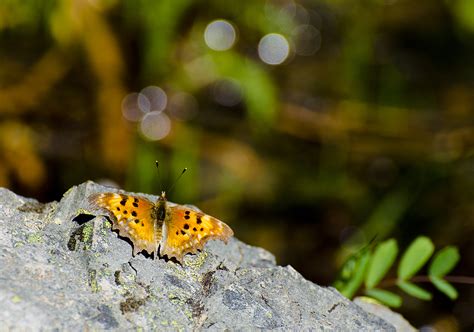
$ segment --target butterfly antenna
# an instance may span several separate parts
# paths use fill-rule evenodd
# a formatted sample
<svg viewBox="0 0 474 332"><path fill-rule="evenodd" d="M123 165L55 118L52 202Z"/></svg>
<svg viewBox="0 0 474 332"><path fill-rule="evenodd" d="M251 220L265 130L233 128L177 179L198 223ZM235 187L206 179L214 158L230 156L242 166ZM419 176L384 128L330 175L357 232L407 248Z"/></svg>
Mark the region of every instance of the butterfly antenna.
<svg viewBox="0 0 474 332"><path fill-rule="evenodd" d="M173 190L175 186L178 181L187 170L187 168L184 168L182 172L181 173L172 184L167 191L169 193Z"/></svg>
<svg viewBox="0 0 474 332"><path fill-rule="evenodd" d="M158 181L161 189L163 189L164 188L162 179L161 177L159 163L157 159L155 162L155 164L157 169L158 177Z"/></svg>

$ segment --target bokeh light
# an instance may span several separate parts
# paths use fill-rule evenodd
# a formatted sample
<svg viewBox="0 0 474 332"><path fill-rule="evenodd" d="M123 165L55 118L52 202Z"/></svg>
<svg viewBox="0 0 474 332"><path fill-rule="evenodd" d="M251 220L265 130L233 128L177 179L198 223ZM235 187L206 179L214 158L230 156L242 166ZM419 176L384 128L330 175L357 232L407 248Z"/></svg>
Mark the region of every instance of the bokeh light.
<svg viewBox="0 0 474 332"><path fill-rule="evenodd" d="M299 4L296 4L295 7L294 11L294 15L293 19L298 22L302 24L307 24L310 20L310 14L306 8Z"/></svg>
<svg viewBox="0 0 474 332"><path fill-rule="evenodd" d="M290 46L288 41L283 35L275 33L271 33L264 36L260 41L258 47L258 53L261 60L266 63L272 65L277 65L281 64L288 58L290 51Z"/></svg>
<svg viewBox="0 0 474 332"><path fill-rule="evenodd" d="M166 108L167 104L167 96L164 90L159 87L155 86L149 86L143 89L142 89L139 95L138 100L139 105L141 110L145 112L151 111L162 112Z"/></svg>
<svg viewBox="0 0 474 332"><path fill-rule="evenodd" d="M130 93L123 98L121 106L122 110L122 114L124 118L130 121L136 122L140 121L145 113L143 112L139 106L139 94L137 93Z"/></svg>
<svg viewBox="0 0 474 332"><path fill-rule="evenodd" d="M138 101L137 99L139 109L144 113L150 112L151 108L151 104L149 100L144 94L140 93L138 95Z"/></svg>
<svg viewBox="0 0 474 332"><path fill-rule="evenodd" d="M237 105L242 99L242 90L241 86L239 82L233 79L223 79L217 81L213 84L212 91L212 96L215 101L220 104L224 106L228 106L229 107Z"/></svg>
<svg viewBox="0 0 474 332"><path fill-rule="evenodd" d="M313 55L320 49L322 40L320 31L311 25L303 24L295 28L293 32L293 38L295 46L295 53L302 56L309 56Z"/></svg>
<svg viewBox="0 0 474 332"><path fill-rule="evenodd" d="M198 110L198 103L195 97L189 93L183 92L179 92L172 95L170 99L167 112L176 120L185 121L193 118L197 114Z"/></svg>
<svg viewBox="0 0 474 332"><path fill-rule="evenodd" d="M154 141L162 139L168 135L170 131L171 127L171 122L169 118L164 112L153 111L146 114L143 118L140 125L140 130L144 137L149 140Z"/></svg>
<svg viewBox="0 0 474 332"><path fill-rule="evenodd" d="M282 7L279 12L280 16L286 16L289 20L290 18L293 22L297 22L301 24L306 24L310 21L310 16L308 12L305 7L292 1ZM285 26L282 27L285 28Z"/></svg>
<svg viewBox="0 0 474 332"><path fill-rule="evenodd" d="M218 51L222 51L230 49L235 43L237 34L235 29L233 25L227 21L223 20L216 20L207 25L204 34L204 38L207 46L212 49Z"/></svg>

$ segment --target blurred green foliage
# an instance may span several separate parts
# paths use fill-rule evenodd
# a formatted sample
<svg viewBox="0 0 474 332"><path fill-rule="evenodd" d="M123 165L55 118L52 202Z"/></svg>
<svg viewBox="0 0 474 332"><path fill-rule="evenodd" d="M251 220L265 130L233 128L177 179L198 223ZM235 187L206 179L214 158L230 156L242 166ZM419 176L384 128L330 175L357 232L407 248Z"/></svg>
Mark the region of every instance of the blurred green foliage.
<svg viewBox="0 0 474 332"><path fill-rule="evenodd" d="M430 263L427 276L416 275L427 262L433 253L434 246L431 240L424 236L419 236L410 245L403 254L398 265L397 278L383 280L393 265L398 253L398 246L396 240L390 239L379 244L373 249L371 245L366 246L351 256L344 264L334 285L343 295L353 298L359 291L365 281L364 294L389 306L399 308L402 304L402 297L392 292L382 288L391 288L396 285L407 294L418 299L427 301L432 300L432 294L423 288L419 287L415 282L426 282L431 281L437 289L454 301L458 296L457 290L443 277L453 269L460 259L458 249L452 246L448 246L439 251ZM469 278L471 284L474 278Z"/></svg>
<svg viewBox="0 0 474 332"><path fill-rule="evenodd" d="M172 201L194 204L231 224L240 239L272 250L281 264L291 264L311 281L330 284L344 260L375 235L379 241L394 237L403 248L419 234L426 234L436 246L457 245L463 258L455 273L469 276L474 269L474 128L474 43L474 9L472 0L438 0L302 1L278 0L233 2L176 0L1 0L0 11L0 185L44 201L58 199L71 186L90 179L134 191L159 193L187 166L189 170L171 194ZM427 324L462 329L474 324L469 310L474 304L473 287L458 285L460 299L454 303L435 294L429 306L410 304L402 313L416 325ZM167 95L167 106L160 114L163 123L152 123L151 130L170 130L155 140L144 131L145 111L138 120L128 121L124 109L125 96L151 86L160 86ZM262 37L274 32L287 41L290 52L280 65L270 65L259 47ZM225 20L235 31L235 42L224 50L215 50L205 39L205 32L214 20ZM355 260L365 258L352 292L357 290L367 271L386 272L387 266L369 263L371 246ZM455 297L440 275L430 274L433 285ZM274 43L265 51L274 57L283 46ZM161 162L160 179L153 164L157 159ZM224 29L216 32L220 38L229 38ZM370 285L377 285L378 277L365 281ZM388 297L392 304L401 303L396 296Z"/></svg>

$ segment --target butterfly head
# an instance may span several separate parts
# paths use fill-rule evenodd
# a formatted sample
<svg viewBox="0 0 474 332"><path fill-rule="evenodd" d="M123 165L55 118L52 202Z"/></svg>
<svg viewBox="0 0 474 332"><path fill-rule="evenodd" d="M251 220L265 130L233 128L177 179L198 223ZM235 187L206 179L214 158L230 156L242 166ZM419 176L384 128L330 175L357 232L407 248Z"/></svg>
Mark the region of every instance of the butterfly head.
<svg viewBox="0 0 474 332"><path fill-rule="evenodd" d="M159 195L158 201L167 201L166 194L166 192L164 191L162 191L160 197Z"/></svg>

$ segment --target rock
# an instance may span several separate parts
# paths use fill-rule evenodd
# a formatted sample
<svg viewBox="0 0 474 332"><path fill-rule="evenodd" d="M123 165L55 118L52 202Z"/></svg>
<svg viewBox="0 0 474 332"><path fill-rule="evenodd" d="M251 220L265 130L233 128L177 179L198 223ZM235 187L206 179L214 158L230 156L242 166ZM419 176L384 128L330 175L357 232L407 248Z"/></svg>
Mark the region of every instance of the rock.
<svg viewBox="0 0 474 332"><path fill-rule="evenodd" d="M370 298L364 297L358 297L354 299L354 302L365 310L383 319L391 324L395 327L397 331L402 332L413 332L417 331L403 316L390 310L390 309L376 301Z"/></svg>
<svg viewBox="0 0 474 332"><path fill-rule="evenodd" d="M365 331L370 330L396 331L393 326L345 298L332 288L321 287L306 280L290 266L276 266L274 256L263 249L249 246L234 238L227 245L220 241L210 241L199 255L185 255L183 265L162 259L154 260L141 254L133 257L131 243L112 232L110 222L87 203L87 197L92 193L112 190L90 182L69 189L60 202L42 204L0 188L0 300L2 304L0 319L2 328L8 330L105 330L109 329L182 330L252 330L256 329Z"/></svg>

